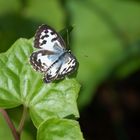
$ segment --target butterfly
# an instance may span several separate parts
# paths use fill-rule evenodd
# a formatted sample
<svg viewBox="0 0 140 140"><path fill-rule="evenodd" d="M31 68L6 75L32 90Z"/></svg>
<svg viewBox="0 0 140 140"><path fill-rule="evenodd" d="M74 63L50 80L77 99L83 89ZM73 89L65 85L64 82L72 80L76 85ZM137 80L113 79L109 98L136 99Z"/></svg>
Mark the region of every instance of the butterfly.
<svg viewBox="0 0 140 140"><path fill-rule="evenodd" d="M78 62L76 58L71 52L70 50L66 48L66 44L62 37L51 27L47 25L41 25L36 32L35 37L34 43L34 47L37 48L37 51L35 51L31 54L30 58L30 62L34 69L44 74L44 76L43 80L47 83L49 83L55 80L63 79L66 75L68 75L72 73L76 70L78 66Z"/></svg>

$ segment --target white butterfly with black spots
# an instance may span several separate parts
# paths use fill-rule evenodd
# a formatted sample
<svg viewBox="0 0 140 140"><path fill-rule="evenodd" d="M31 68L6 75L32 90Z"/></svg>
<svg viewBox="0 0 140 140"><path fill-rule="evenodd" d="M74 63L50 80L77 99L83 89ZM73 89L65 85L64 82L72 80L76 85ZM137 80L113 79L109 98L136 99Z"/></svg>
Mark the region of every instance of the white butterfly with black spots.
<svg viewBox="0 0 140 140"><path fill-rule="evenodd" d="M66 49L66 45L63 39L54 29L47 25L41 25L36 32L35 37L34 43L34 47L38 49L38 50L32 53L30 57L30 62L34 69L39 72L44 73L44 77L43 80L47 83L49 83L55 80L63 79L66 75L68 75L72 73L77 69L78 63L75 57L71 52L70 50Z"/></svg>

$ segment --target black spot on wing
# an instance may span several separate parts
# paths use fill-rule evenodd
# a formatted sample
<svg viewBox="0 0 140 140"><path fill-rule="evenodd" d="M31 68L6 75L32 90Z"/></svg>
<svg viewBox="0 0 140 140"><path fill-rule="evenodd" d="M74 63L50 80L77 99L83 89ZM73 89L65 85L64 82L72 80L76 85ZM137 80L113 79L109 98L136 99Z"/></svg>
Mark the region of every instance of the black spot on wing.
<svg viewBox="0 0 140 140"><path fill-rule="evenodd" d="M54 38L50 41L53 42L55 41L58 40L58 37Z"/></svg>
<svg viewBox="0 0 140 140"><path fill-rule="evenodd" d="M47 35L48 32L49 31L45 29L44 33L46 33Z"/></svg>
<svg viewBox="0 0 140 140"><path fill-rule="evenodd" d="M49 36L50 35L46 34L42 36L41 35L40 39L48 38Z"/></svg>
<svg viewBox="0 0 140 140"><path fill-rule="evenodd" d="M43 45L47 43L46 39L45 41L44 39L40 45Z"/></svg>
<svg viewBox="0 0 140 140"><path fill-rule="evenodd" d="M57 34L53 31L51 31L51 35Z"/></svg>

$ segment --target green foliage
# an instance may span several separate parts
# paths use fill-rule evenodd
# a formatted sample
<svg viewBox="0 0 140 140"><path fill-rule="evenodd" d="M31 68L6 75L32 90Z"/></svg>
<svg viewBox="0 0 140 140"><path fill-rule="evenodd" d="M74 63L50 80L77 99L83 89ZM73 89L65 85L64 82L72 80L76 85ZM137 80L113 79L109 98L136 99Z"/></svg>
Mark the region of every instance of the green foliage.
<svg viewBox="0 0 140 140"><path fill-rule="evenodd" d="M1 90L0 99L0 107L5 108L10 108L18 106L22 104L28 108L31 116L31 118L36 127L38 127L42 122L52 118L63 118L68 116L73 115L76 117L79 117L79 115L76 102L77 99L80 86L76 80L75 79L71 79L65 78L67 79L60 81L62 82L46 84L42 81L42 75L37 72L35 72L29 63L29 57L31 54L33 50L32 44L32 40L20 39L19 38L9 50L5 53L0 54L0 64L2 67L0 70L0 92Z"/></svg>
<svg viewBox="0 0 140 140"><path fill-rule="evenodd" d="M83 1L79 0L75 1L76 0L72 0L68 2L67 7L71 16L71 23L75 23L75 27L73 31L73 36L74 40L73 45L73 50L80 63L77 78L83 85L82 89L80 93L80 97L78 98L79 106L81 109L90 102L93 96L99 85L109 77L113 78L113 77L121 79L127 76L140 68L140 56L139 58L140 45L137 40L140 40L140 32L139 28L140 22L140 5L134 2L128 2L113 0L109 0L105 1L101 0L91 0Z"/></svg>
<svg viewBox="0 0 140 140"><path fill-rule="evenodd" d="M6 140L14 140L12 136L11 132L8 126L3 117L1 113L0 114L0 137L5 139ZM7 134L5 136L5 130Z"/></svg>
<svg viewBox="0 0 140 140"><path fill-rule="evenodd" d="M43 23L47 23L47 24L52 26L60 29L64 28L63 23L64 18L64 14L62 10L58 1L56 0L48 0L50 1L42 0L36 1L32 0L28 1L29 0L9 0L8 2L6 1L0 1L0 47L0 52L3 52L7 50L17 39L22 37L26 38L30 38L34 36L35 31L39 25L40 25ZM51 17L50 14L50 10L51 12ZM54 17L56 18L51 18Z"/></svg>
<svg viewBox="0 0 140 140"><path fill-rule="evenodd" d="M79 125L76 121L65 119L51 119L41 124L41 127L40 125L37 137L37 140L83 140L83 137L81 131L80 133Z"/></svg>
<svg viewBox="0 0 140 140"><path fill-rule="evenodd" d="M134 1L130 0L105 0L89 0L85 1L79 0L60 0L62 1L54 0L41 0L37 1L31 0L11 0L7 1L0 1L0 52L3 52L10 48L6 53L1 53L0 56L0 107L9 108L17 107L20 105L25 105L29 110L30 116L34 124L37 128L39 127L38 137L40 140L42 128L49 122L53 122L56 123L59 118L62 123L64 118L68 118L69 116L80 117L77 108L76 101L80 87L79 83L74 79L66 79L57 83L52 83L47 85L42 83L42 75L34 71L31 67L28 59L33 50L32 45L32 40L20 39L15 42L17 39L22 37L29 38L33 37L35 31L40 24L45 23L59 30L70 25L74 25L74 29L71 38L70 47L79 61L79 67L77 75L77 79L82 86L78 100L79 108L82 109L91 101L99 85L108 78L121 79L128 76L140 68L140 58L139 54L140 50L140 32L139 28L140 22L140 6L137 0ZM1 138L4 132L8 132L2 118L0 118L0 126L4 131L0 135ZM35 139L30 137L31 133L29 130L24 132L22 139ZM50 126L48 123L47 129L43 129L46 134ZM65 29L62 33L66 41ZM72 27L68 28L70 33ZM14 46L10 47L14 42ZM16 117L12 119L16 121ZM73 120L69 120L73 124ZM79 129L77 134L80 134ZM74 123L76 127L80 128ZM58 129L60 130L64 127ZM9 139L7 135L7 140Z"/></svg>

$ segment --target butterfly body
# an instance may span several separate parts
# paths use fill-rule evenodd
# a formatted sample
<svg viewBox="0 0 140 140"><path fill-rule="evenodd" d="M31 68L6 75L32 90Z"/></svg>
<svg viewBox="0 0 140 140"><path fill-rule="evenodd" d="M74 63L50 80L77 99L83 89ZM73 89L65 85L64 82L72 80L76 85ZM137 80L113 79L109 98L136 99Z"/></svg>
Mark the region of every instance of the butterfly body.
<svg viewBox="0 0 140 140"><path fill-rule="evenodd" d="M66 46L64 41L60 35L53 29L49 26L45 25L41 25L37 31L35 36L34 47L38 49L38 50L32 53L30 57L30 62L34 69L39 72L44 73L44 78L43 78L46 83L49 83L55 80L62 79L67 75L68 75L75 71L77 68L78 63L75 57L71 52L71 51L66 49Z"/></svg>

